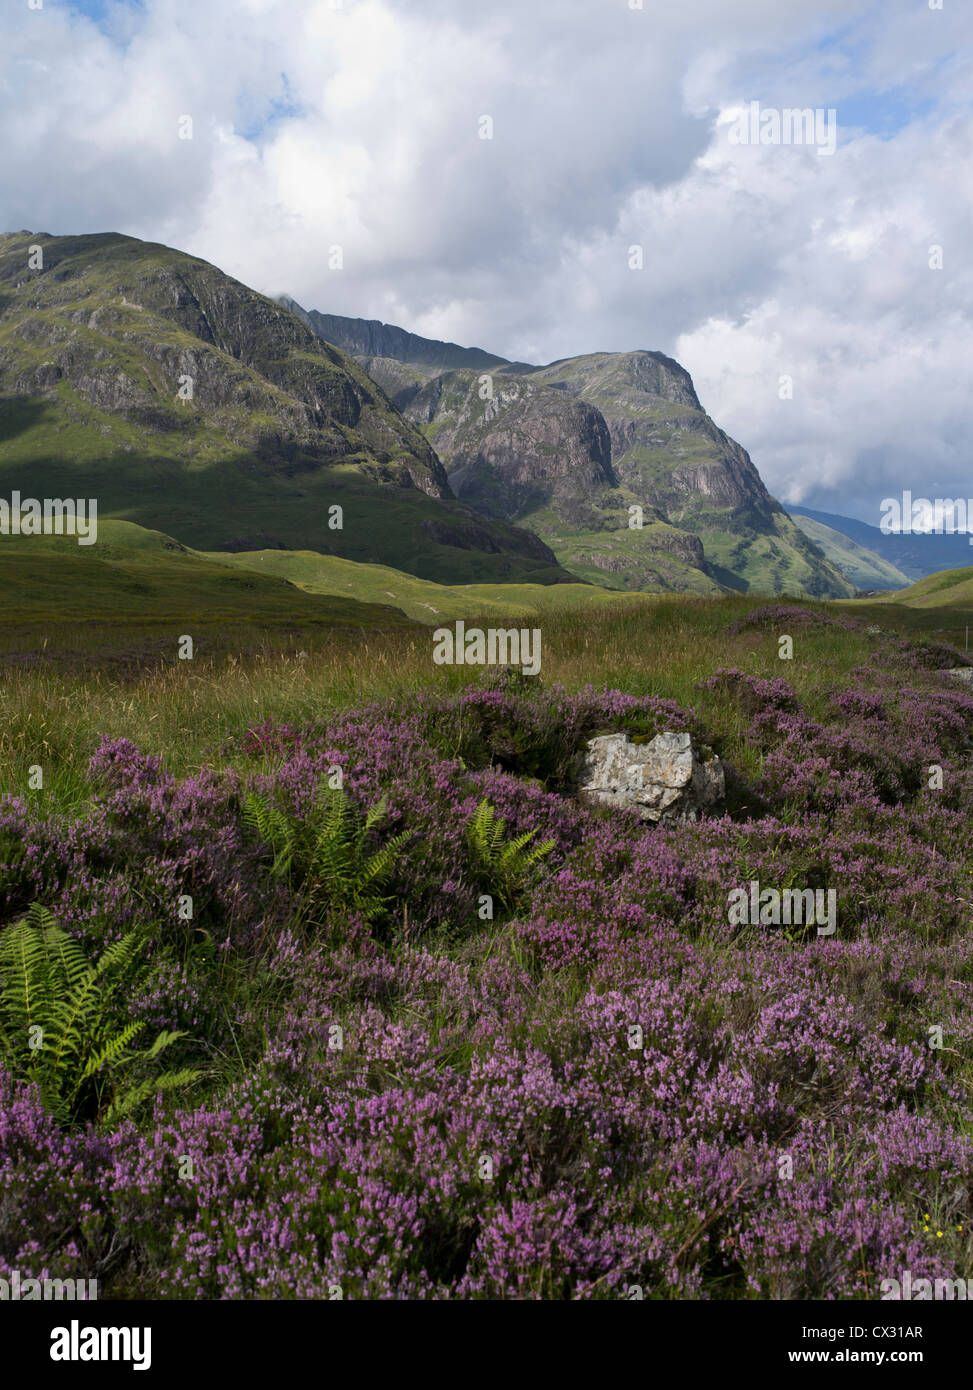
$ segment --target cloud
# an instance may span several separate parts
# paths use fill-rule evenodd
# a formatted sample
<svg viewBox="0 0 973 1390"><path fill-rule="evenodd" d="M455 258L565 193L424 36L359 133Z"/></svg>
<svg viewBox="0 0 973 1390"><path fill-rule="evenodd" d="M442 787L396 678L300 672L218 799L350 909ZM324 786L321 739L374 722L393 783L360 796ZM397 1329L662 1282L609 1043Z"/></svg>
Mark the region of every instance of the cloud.
<svg viewBox="0 0 973 1390"><path fill-rule="evenodd" d="M7 136L0 154L5 227L57 232L119 230L193 251L268 293L289 292L310 308L376 318L532 361L601 349L658 348L682 359L716 420L745 445L777 494L869 516L882 495L934 476L940 496L966 488L973 418L964 372L973 295L966 245L971 203L969 19L959 3L934 12L913 0L827 0L798 12L773 0L691 0L633 8L623 0L497 0L483 7L428 0L398 6L381 0L243 0L202 7L194 0L11 9L0 67L0 108ZM833 157L795 146L732 147L726 114L754 99L766 106L836 107L841 131ZM943 246L943 270L929 270L929 246ZM630 246L643 247L643 270L630 270ZM793 400L779 399L783 375L794 378ZM342 247L342 270L328 269L332 246ZM179 139L182 117L192 117L192 140Z"/></svg>

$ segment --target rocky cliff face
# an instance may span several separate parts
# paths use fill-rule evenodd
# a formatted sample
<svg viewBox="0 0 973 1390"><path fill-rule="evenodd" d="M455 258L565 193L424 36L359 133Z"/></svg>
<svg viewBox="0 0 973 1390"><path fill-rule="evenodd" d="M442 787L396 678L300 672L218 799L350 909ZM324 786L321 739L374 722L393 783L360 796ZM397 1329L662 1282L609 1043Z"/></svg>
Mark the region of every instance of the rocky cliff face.
<svg viewBox="0 0 973 1390"><path fill-rule="evenodd" d="M29 496L95 496L102 516L118 515L204 548L217 549L259 537L262 544L306 548L384 563L445 582L531 577L547 582L566 578L536 536L487 521L456 500L444 468L425 435L408 422L355 360L320 339L295 315L195 257L119 235L53 237L26 232L0 237L0 479ZM343 509L343 525L333 526L333 506Z"/></svg>
<svg viewBox="0 0 973 1390"><path fill-rule="evenodd" d="M466 370L438 376L415 394L407 408L409 419L425 428L438 453L448 461L456 494L487 515L509 520L552 504L574 522L596 524L601 494L617 485L611 466L611 445L606 424L598 409L528 380L498 376L495 380Z"/></svg>
<svg viewBox="0 0 973 1390"><path fill-rule="evenodd" d="M721 587L770 593L791 592L826 597L849 596L854 587L801 532L765 487L746 451L720 429L703 410L688 371L660 352L596 353L535 368L523 363L468 364L437 372L434 364L453 346L385 336L379 341L344 319L329 321L328 328L344 346L381 347L383 356L361 356L359 360L435 446L457 495L486 514L527 526L541 536L570 571L604 585L717 591Z"/></svg>
<svg viewBox="0 0 973 1390"><path fill-rule="evenodd" d="M358 454L375 464L392 466L403 482L439 498L452 495L441 463L425 439L392 410L367 374L335 348L320 342L287 311L202 261L125 237L35 238L28 235L0 238L0 286L13 292L3 309L0 365L4 386L16 396L54 400L68 389L81 403L118 415L147 430L179 434L200 414L236 445L257 449L270 465L314 467ZM27 270L29 243L43 248L43 270Z"/></svg>
<svg viewBox="0 0 973 1390"><path fill-rule="evenodd" d="M795 525L766 488L747 452L720 429L703 410L687 371L662 353L637 352L593 354L535 370L530 377L592 403L603 413L611 437L613 467L620 484L644 506L652 507L672 526L700 538L711 571L727 586L765 592L802 592L821 597L848 596L854 588Z"/></svg>

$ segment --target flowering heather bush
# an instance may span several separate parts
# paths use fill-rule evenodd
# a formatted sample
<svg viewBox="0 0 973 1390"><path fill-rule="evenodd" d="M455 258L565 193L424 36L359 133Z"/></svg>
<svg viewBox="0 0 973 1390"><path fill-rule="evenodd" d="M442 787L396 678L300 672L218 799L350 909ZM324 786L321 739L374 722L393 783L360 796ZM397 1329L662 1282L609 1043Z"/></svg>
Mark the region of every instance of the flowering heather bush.
<svg viewBox="0 0 973 1390"><path fill-rule="evenodd" d="M161 938L182 940L188 927L178 916L178 899L186 894L193 897L193 916L188 935L208 932L214 943L226 948L232 938L242 941L259 931L262 914L274 898L272 887L261 873L257 848L246 843L239 816L240 787L234 773L205 770L181 783L163 771L157 760L142 754L128 740L104 741L89 765L92 795L85 817L74 821L56 816L40 820L21 799L0 799L0 903L5 915L21 911L42 898L66 928L114 941L134 925L153 924Z"/></svg>
<svg viewBox="0 0 973 1390"><path fill-rule="evenodd" d="M32 1088L0 1073L0 1274L100 1278L102 1295L202 1298L354 1297L620 1298L635 1284L650 1298L870 1298L883 1277L973 1278L970 1220L973 1178L971 869L973 699L934 671L886 653L883 670L868 667L806 708L790 684L727 669L700 683L696 709L622 692L543 690L513 680L340 712L321 725L251 727L223 750L241 771L211 768L180 782L126 741L105 742L90 764L91 798L81 818L43 817L24 801L0 802L0 882L5 916L43 900L91 954L135 922L150 927L151 976L121 1007L154 1029L186 1029L179 1065L208 1065L193 1097L160 1097L150 1118L107 1126L59 1127ZM650 827L633 815L583 808L570 793L584 740L616 728L646 739L662 729L689 730L734 763L755 768L760 811ZM385 798L388 813L369 830L371 851L401 835L384 910L373 922L326 896L309 919L243 814L248 791L306 817L324 775L337 766L359 816ZM482 866L471 854L468 826L485 798L507 834L555 844L532 868L526 900L481 918ZM752 882L835 889L838 933L730 925L726 896ZM193 897L192 920L178 917L180 895Z"/></svg>
<svg viewBox="0 0 973 1390"><path fill-rule="evenodd" d="M729 625L730 635L756 628L765 628L786 631L792 627L808 625L852 631L861 631L861 624L850 618L834 616L806 609L794 603L780 602L753 608L742 618Z"/></svg>

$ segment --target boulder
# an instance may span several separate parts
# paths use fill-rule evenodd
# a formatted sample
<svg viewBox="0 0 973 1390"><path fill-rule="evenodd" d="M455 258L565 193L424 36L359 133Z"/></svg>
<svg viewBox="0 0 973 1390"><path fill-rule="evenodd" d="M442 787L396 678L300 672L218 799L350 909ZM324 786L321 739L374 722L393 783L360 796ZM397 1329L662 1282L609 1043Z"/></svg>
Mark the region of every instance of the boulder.
<svg viewBox="0 0 973 1390"><path fill-rule="evenodd" d="M725 794L725 775L719 758L708 748L694 746L688 733L665 732L644 743L635 743L624 733L599 737L589 740L579 783L579 798L584 804L636 809L643 819L653 822L676 820L696 820L702 812L721 808Z"/></svg>
<svg viewBox="0 0 973 1390"><path fill-rule="evenodd" d="M973 687L973 667L958 667L947 670L946 674Z"/></svg>

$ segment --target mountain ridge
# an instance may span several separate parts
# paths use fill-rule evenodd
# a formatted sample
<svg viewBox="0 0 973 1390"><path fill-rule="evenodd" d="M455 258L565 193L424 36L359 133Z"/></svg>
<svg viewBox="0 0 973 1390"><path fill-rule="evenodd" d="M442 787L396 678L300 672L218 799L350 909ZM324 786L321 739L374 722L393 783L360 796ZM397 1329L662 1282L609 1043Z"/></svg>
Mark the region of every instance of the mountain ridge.
<svg viewBox="0 0 973 1390"><path fill-rule="evenodd" d="M816 597L850 597L856 590L767 491L747 452L715 424L703 409L688 371L669 355L649 349L561 358L543 366L501 361L491 366L455 365L439 371L436 364L457 354L481 352L390 330L379 342L368 336L359 320L306 312L306 320L347 350L376 346L402 357L357 353L356 359L433 445L457 494L486 514L536 531L572 574L612 587L807 593Z"/></svg>
<svg viewBox="0 0 973 1390"><path fill-rule="evenodd" d="M455 497L440 459L427 441L351 356L322 341L292 312L195 256L116 233L60 237L22 232L0 236L0 484L25 494L97 496L101 515L135 522L203 549L304 548L387 565L439 582L570 581L539 537L481 515Z"/></svg>

